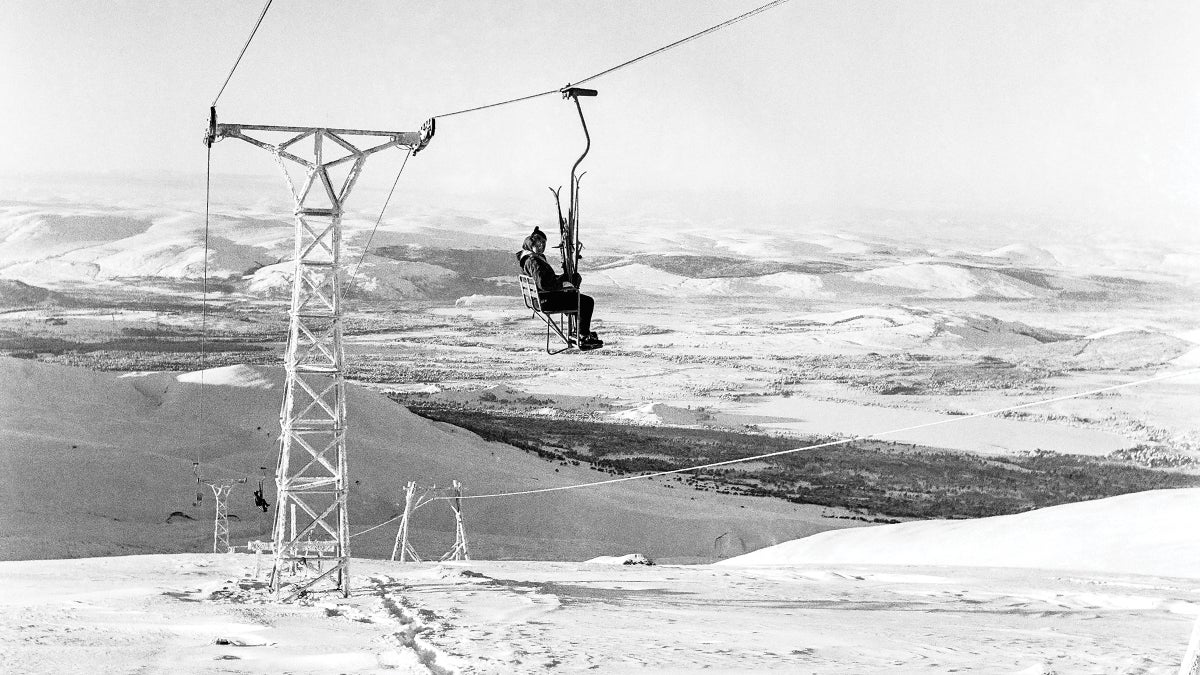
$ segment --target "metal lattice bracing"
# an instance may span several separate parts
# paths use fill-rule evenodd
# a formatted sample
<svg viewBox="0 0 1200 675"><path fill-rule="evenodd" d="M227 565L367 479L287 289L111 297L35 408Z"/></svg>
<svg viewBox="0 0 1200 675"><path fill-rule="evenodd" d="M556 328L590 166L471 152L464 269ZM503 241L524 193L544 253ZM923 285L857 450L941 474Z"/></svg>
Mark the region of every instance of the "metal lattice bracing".
<svg viewBox="0 0 1200 675"><path fill-rule="evenodd" d="M409 482L405 489L405 505L396 537L391 560L402 562L411 561L422 562L409 540L409 535L413 512L434 501L448 501L454 514L456 526L455 542L452 549L441 557L441 561L454 560L470 560L466 531L462 508L463 485L455 479L450 489L431 487L419 498L415 497L416 482ZM430 496L439 493L445 493L441 496Z"/></svg>
<svg viewBox="0 0 1200 675"><path fill-rule="evenodd" d="M231 485L209 483L214 495L215 507L213 549L213 553L225 553L230 551L228 521L228 499L231 489Z"/></svg>
<svg viewBox="0 0 1200 675"><path fill-rule="evenodd" d="M280 592L285 574L291 577L292 598L323 582L330 582L345 595L350 595L349 562L348 469L346 443L347 422L342 321L342 218L344 206L369 154L395 147L405 147L415 152L423 148L433 136L432 119L418 132L394 132L213 123L211 138L235 137L272 152L285 175L295 200L295 248L288 342L285 355L285 389L280 415L281 432L276 477L277 498L273 532L272 590ZM250 136L246 132L287 133L277 144ZM367 147L361 150L350 139L366 138Z"/></svg>
<svg viewBox="0 0 1200 675"><path fill-rule="evenodd" d="M409 541L409 533L413 510L418 504L415 498L415 482L409 481L405 489L405 504L401 522L397 532L391 559L393 561L405 562L411 560L417 562L422 561Z"/></svg>
<svg viewBox="0 0 1200 675"><path fill-rule="evenodd" d="M452 550L443 556L442 560L470 560L462 508L462 485L457 480L453 482L454 496L450 501L456 523L456 538Z"/></svg>

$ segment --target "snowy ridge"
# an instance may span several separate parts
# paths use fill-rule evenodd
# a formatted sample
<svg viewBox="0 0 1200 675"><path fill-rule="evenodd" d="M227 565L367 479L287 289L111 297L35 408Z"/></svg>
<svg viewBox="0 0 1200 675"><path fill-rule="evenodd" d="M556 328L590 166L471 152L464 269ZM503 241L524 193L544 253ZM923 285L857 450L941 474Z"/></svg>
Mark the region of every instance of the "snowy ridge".
<svg viewBox="0 0 1200 675"><path fill-rule="evenodd" d="M607 292L634 291L649 295L693 296L734 296L773 295L792 298L808 298L825 296L821 279L815 275L784 272L755 277L709 278L696 279L657 269L641 262L592 272L586 278L589 289L595 287Z"/></svg>
<svg viewBox="0 0 1200 675"><path fill-rule="evenodd" d="M1084 244L1032 244L1021 240L977 254L964 245L918 248L882 237L799 229L791 232L763 232L633 220L612 222L588 234L591 254L724 256L733 261L772 261L860 270L819 274L790 271L740 277L690 278L637 263L584 271L588 284L604 291L628 291L688 297L770 295L782 298L826 299L857 291L894 296L899 289L929 299L1023 299L1054 296L1057 290L1095 292L1085 275L1096 272L1135 279L1171 276L1194 285L1200 251L1115 241ZM127 283L136 278L197 279L203 273L204 231L202 214L180 209L80 204L0 205L0 277L53 288L85 282ZM240 288L252 294L278 295L286 286L286 263L293 254L293 225L288 217L262 203L255 208L217 208L210 219L209 277L233 280L248 276ZM480 216L446 212L410 213L383 222L371 241L372 250L399 246L513 252L534 224L524 219L497 215ZM455 282L454 275L470 275L471 269L424 268L370 255L354 285L358 293L379 299L423 297L434 287ZM344 260L358 260L375 226L371 219L348 214L344 222ZM1050 289L1003 273L1005 268L1032 269L1055 277Z"/></svg>
<svg viewBox="0 0 1200 675"><path fill-rule="evenodd" d="M191 214L175 212L163 213L136 211L125 214L81 211L25 214L0 229L0 275L36 283L54 284L60 282L138 277L199 278L204 270L204 230L202 220ZM236 242L214 233L210 240L209 274L214 277L231 276L278 258L257 246Z"/></svg>
<svg viewBox="0 0 1200 675"><path fill-rule="evenodd" d="M1041 247L1025 242L1020 242L998 248L983 254L984 256L1002 259L1021 264L1051 268L1061 266L1059 260L1049 251Z"/></svg>
<svg viewBox="0 0 1200 675"><path fill-rule="evenodd" d="M347 275L348 292L355 297L386 300L427 297L430 292L440 286L454 281L459 277L458 273L436 265L413 261L385 261L373 256L368 256L361 266L356 264ZM288 296L291 292L294 263L289 261L265 266L256 270L248 277L248 289L252 294L279 297Z"/></svg>
<svg viewBox="0 0 1200 675"><path fill-rule="evenodd" d="M857 282L909 289L918 291L921 298L966 298L985 297L1021 299L1052 295L1049 291L989 269L930 263L915 263L905 265L879 268L847 275Z"/></svg>

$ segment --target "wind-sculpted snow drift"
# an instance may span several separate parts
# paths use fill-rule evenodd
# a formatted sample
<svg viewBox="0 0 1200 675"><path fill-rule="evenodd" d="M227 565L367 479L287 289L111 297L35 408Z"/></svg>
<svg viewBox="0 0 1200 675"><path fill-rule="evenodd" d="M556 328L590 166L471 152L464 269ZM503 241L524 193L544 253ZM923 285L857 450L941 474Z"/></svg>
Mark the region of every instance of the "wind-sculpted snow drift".
<svg viewBox="0 0 1200 675"><path fill-rule="evenodd" d="M1200 488L1151 491L1041 509L1019 514L960 521L921 521L822 533L724 560L722 565L834 565L857 564L934 565L970 567L1013 567L1186 577L1200 577L1200 537L1194 536L1194 515L1200 511Z"/></svg>

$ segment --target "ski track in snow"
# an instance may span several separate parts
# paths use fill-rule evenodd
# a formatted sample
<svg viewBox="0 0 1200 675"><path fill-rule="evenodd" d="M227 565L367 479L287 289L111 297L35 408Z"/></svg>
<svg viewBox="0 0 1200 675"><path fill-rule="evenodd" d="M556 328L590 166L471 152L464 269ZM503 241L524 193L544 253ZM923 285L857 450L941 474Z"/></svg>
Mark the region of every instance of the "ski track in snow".
<svg viewBox="0 0 1200 675"><path fill-rule="evenodd" d="M412 609L405 600L399 590L389 590L393 585L395 580L388 576L372 576L371 581L375 583L380 605L385 611L388 618L397 624L400 630L392 634L392 638L403 648L411 651L428 672L434 675L450 675L457 671L443 664L448 660L448 655L430 644L423 636L440 628L422 617L421 613Z"/></svg>

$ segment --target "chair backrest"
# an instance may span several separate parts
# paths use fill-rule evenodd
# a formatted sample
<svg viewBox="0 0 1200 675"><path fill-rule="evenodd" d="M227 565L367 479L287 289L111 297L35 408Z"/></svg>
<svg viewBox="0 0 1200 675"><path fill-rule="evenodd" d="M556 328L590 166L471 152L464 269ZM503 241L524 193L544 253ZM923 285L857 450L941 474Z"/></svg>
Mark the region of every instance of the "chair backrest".
<svg viewBox="0 0 1200 675"><path fill-rule="evenodd" d="M524 303L527 308L542 314L573 314L578 312L578 290L572 287L549 291L539 291L533 278L527 275L522 275L518 277Z"/></svg>
<svg viewBox="0 0 1200 675"><path fill-rule="evenodd" d="M524 303L527 308L536 311L541 311L540 298L533 278L528 275L520 275L518 278Z"/></svg>

